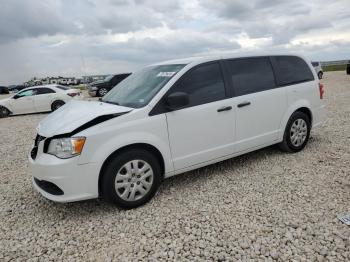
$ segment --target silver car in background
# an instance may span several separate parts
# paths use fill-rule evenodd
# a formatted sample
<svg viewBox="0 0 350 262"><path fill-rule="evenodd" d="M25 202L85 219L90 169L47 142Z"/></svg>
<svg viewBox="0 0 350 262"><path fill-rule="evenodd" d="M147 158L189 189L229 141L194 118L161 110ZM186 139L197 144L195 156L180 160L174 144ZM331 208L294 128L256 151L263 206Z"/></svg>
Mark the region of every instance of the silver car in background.
<svg viewBox="0 0 350 262"><path fill-rule="evenodd" d="M323 77L323 70L320 62L312 62L312 64L316 72L319 79L322 79Z"/></svg>

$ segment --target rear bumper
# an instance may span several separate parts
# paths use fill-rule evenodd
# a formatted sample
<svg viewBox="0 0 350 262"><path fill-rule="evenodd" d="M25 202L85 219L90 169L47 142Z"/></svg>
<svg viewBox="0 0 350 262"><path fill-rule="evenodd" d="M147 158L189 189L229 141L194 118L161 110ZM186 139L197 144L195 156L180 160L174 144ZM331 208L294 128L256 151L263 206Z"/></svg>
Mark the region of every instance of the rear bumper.
<svg viewBox="0 0 350 262"><path fill-rule="evenodd" d="M98 197L98 181L99 171L97 165L93 163L78 165L78 157L67 159L59 159L51 155L43 153L37 156L37 157L34 161L29 155L29 173L32 177L33 187L46 198L58 202L70 202L96 198Z"/></svg>

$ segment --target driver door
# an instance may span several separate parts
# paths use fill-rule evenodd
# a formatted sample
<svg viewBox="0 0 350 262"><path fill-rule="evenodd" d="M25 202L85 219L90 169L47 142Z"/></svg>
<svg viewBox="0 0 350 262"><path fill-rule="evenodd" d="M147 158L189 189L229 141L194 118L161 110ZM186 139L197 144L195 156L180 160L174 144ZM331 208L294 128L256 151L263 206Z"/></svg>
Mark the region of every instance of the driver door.
<svg viewBox="0 0 350 262"><path fill-rule="evenodd" d="M189 104L184 108L172 111L166 113L170 146L175 170L179 170L229 155L234 152L235 115L235 111L232 105L232 99L227 96L223 76L218 61L197 66L185 74L176 85L172 88L170 92L186 92L189 96Z"/></svg>
<svg viewBox="0 0 350 262"><path fill-rule="evenodd" d="M12 99L13 99L12 104L12 112L15 114L22 114L31 113L35 112L34 101L34 97L36 93L34 89L27 89L16 94Z"/></svg>

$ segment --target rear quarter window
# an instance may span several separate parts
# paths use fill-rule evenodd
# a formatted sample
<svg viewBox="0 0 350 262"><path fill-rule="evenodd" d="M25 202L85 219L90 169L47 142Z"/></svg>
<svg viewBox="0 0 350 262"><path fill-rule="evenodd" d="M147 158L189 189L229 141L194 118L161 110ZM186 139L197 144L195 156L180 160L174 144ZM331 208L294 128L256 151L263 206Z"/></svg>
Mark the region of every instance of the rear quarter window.
<svg viewBox="0 0 350 262"><path fill-rule="evenodd" d="M282 86L295 84L314 80L313 74L310 68L307 64L302 58L294 56L277 56L272 58L276 75L277 80L279 85Z"/></svg>

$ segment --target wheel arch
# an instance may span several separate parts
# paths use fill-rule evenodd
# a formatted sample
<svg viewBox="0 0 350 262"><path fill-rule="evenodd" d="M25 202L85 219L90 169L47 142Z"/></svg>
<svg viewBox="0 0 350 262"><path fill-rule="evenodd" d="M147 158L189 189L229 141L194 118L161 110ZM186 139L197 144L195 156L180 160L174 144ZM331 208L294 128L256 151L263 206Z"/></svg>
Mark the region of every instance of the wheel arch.
<svg viewBox="0 0 350 262"><path fill-rule="evenodd" d="M0 109L2 107L6 109L7 111L8 109L9 115L13 114L13 113L8 107L4 105L0 105Z"/></svg>
<svg viewBox="0 0 350 262"><path fill-rule="evenodd" d="M304 113L309 117L311 126L312 126L313 118L313 116L311 110L307 107L301 107L299 108L292 113L299 111L303 113Z"/></svg>
<svg viewBox="0 0 350 262"><path fill-rule="evenodd" d="M161 169L161 173L164 179L165 169L165 165L164 158L160 151L154 146L150 144L144 143L135 143L133 144L127 145L120 148L116 150L107 157L103 163L100 170L98 180L98 194L100 197L102 192L101 188L101 184L103 179L103 174L106 167L115 156L116 155L127 151L133 149L143 149L150 152L151 153L156 157L160 164Z"/></svg>
<svg viewBox="0 0 350 262"><path fill-rule="evenodd" d="M50 108L51 106L51 110L53 110L53 107L54 103L58 102L62 102L63 104L67 104L66 103L63 99L59 98L56 98L52 100L51 103Z"/></svg>
<svg viewBox="0 0 350 262"><path fill-rule="evenodd" d="M277 140L281 141L284 139L283 138L286 126L287 126L288 121L292 115L294 113L298 111L305 113L310 119L311 126L312 128L313 119L313 115L312 110L310 104L305 100L301 101L298 101L300 102L294 104L293 106L289 107L289 109L285 114L281 123L279 139Z"/></svg>

